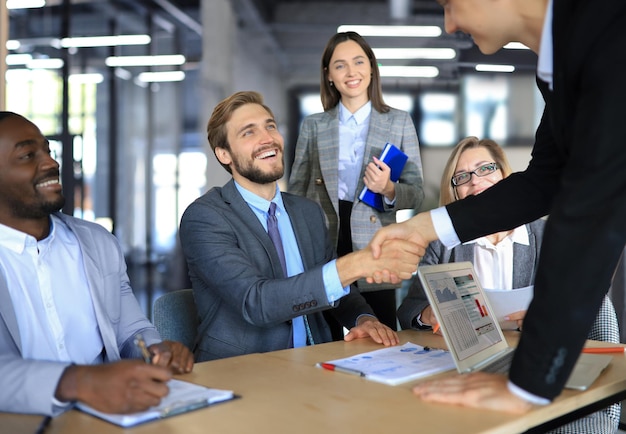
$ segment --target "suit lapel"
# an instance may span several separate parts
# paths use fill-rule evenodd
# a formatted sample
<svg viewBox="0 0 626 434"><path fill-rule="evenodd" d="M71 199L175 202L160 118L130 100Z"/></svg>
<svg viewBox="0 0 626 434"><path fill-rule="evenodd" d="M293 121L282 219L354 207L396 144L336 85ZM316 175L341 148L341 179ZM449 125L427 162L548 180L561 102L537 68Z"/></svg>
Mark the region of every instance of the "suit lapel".
<svg viewBox="0 0 626 434"><path fill-rule="evenodd" d="M233 180L230 180L222 189L222 197L226 203L248 228L262 246L271 262L274 278L282 278L284 274L282 268L278 255L274 246L263 226L249 206L237 190Z"/></svg>
<svg viewBox="0 0 626 434"><path fill-rule="evenodd" d="M17 320L14 309L8 289L5 276L0 274L0 317L4 322L8 331L21 354L21 337L19 332Z"/></svg>
<svg viewBox="0 0 626 434"><path fill-rule="evenodd" d="M514 265L513 270L513 288L521 288L531 285L534 280L534 271L537 258L536 257L536 252L537 252L535 235L529 231L529 245L525 245L514 243L513 248L513 261Z"/></svg>
<svg viewBox="0 0 626 434"><path fill-rule="evenodd" d="M107 360L119 360L120 358L116 335L106 311L102 291L107 289L102 287L104 280L100 270L99 259L92 254L98 251L98 247L94 244L94 240L92 232L84 227L79 225L75 225L72 220L67 218L64 214L56 213L57 217L61 218L64 222L75 235L79 244L86 276L88 283L88 288L93 305L96 318L105 349Z"/></svg>
<svg viewBox="0 0 626 434"><path fill-rule="evenodd" d="M339 131L338 108L336 107L324 113L317 127L318 139L318 151L319 155L320 169L329 197L332 198L338 198L338 171L339 149ZM338 201L333 199L332 203L337 215L339 215Z"/></svg>
<svg viewBox="0 0 626 434"><path fill-rule="evenodd" d="M373 157L379 157L390 135L389 127L390 123L389 115L380 113L373 108L372 108L370 116L368 131L363 158L354 201L358 201L358 197L364 187L363 177L367 164L373 161Z"/></svg>
<svg viewBox="0 0 626 434"><path fill-rule="evenodd" d="M282 195L282 196L285 207L290 218L290 221L293 228L305 272L309 268L309 264L314 264L315 259L311 248L303 248L303 246L312 246L314 245L307 222L307 216L303 214L293 201L293 197L288 195Z"/></svg>

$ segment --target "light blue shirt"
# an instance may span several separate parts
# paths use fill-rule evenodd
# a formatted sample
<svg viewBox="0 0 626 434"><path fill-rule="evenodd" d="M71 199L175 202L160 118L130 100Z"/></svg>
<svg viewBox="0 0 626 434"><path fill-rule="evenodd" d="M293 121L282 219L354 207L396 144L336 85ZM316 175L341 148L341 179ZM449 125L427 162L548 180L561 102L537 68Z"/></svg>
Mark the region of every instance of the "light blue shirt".
<svg viewBox="0 0 626 434"><path fill-rule="evenodd" d="M295 234L291 222L284 205L280 191L277 185L275 195L271 202L276 203L276 216L285 254L285 259L287 268L286 272L288 277L294 276L305 272ZM350 286L342 287L335 262L337 262L333 260L323 266L323 280L328 302L332 304L350 292ZM259 220L267 232L267 221L270 202L247 190L235 182L236 188ZM294 347L306 345L306 334L303 317L299 316L292 319L292 324L294 340Z"/></svg>
<svg viewBox="0 0 626 434"><path fill-rule="evenodd" d="M538 56L537 75L540 79L548 83L550 90L553 90L553 51L552 28L552 21L553 13L552 0L549 0L546 12Z"/></svg>
<svg viewBox="0 0 626 434"><path fill-rule="evenodd" d="M0 224L0 266L6 279L10 296L14 307L19 330L23 358L28 359L90 364L102 362L103 345L83 264L82 253L77 239L65 224L55 216L51 216L51 232L45 239L38 241L32 236Z"/></svg>
<svg viewBox="0 0 626 434"><path fill-rule="evenodd" d="M353 114L340 102L339 105L339 147L338 170L338 199L352 202L356 200L357 196L356 191L363 163L365 147L369 128L369 123L371 111L371 102L368 102Z"/></svg>

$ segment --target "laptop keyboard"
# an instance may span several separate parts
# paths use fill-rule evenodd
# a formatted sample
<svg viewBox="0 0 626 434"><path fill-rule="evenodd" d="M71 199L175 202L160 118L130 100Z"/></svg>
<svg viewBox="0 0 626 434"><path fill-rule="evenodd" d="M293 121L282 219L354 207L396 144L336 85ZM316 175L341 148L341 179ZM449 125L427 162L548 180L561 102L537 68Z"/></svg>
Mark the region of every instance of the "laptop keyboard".
<svg viewBox="0 0 626 434"><path fill-rule="evenodd" d="M509 352L498 358L489 363L482 368L481 371L491 373L503 374L507 374L509 370L514 354L514 351L509 351Z"/></svg>

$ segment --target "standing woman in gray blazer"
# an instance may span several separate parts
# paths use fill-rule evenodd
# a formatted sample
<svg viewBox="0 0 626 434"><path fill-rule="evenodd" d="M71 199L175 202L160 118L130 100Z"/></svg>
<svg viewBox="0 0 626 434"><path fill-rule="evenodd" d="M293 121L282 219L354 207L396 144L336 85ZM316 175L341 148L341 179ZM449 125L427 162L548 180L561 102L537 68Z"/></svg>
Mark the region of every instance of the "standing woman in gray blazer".
<svg viewBox="0 0 626 434"><path fill-rule="evenodd" d="M372 49L360 35L354 32L334 34L326 45L321 62L321 99L325 111L305 118L297 141L294 160L289 181L289 192L305 196L318 202L325 212L331 240L337 247L339 257L352 251L365 248L376 231L383 226L395 221L395 210L408 208L418 210L424 197L422 172L417 135L410 115L406 112L392 108L384 103L378 64ZM389 284L373 285L361 280L357 285L381 322L396 330L395 303L395 287ZM398 182L390 182L390 168L377 158L388 141L404 151L409 157ZM384 211L379 211L358 200L358 196L364 186L384 196ZM332 335L336 339L342 339L341 328L335 328Z"/></svg>

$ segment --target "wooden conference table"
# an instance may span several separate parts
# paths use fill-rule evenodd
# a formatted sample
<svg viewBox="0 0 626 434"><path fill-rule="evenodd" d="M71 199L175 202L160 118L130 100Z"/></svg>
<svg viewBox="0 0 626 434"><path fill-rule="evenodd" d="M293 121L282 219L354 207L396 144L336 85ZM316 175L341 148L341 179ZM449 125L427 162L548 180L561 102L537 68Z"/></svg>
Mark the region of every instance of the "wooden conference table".
<svg viewBox="0 0 626 434"><path fill-rule="evenodd" d="M626 398L626 355L615 354L612 362L588 391L583 392L566 390L549 406L537 408L527 414L519 416L496 412L423 402L412 395L411 387L421 380L394 386L380 384L358 377L316 368L314 363L344 357L381 348L368 338L350 342L338 342L261 354L255 354L196 364L193 372L178 378L211 387L234 390L242 398L189 413L127 429L120 428L75 410L70 411L52 420L45 434L100 434L131 433L136 434L213 433L254 434L277 433L355 433L418 432L442 434L475 433L503 433L540 432L546 430L541 425L601 401L615 402ZM13 434L34 433L42 417L0 413L0 432ZM444 347L443 339L429 332L403 331L400 335L401 343L410 342L437 347ZM517 342L517 333L506 334L511 345ZM589 341L589 346L602 346L607 344ZM452 375L454 371L438 375Z"/></svg>

